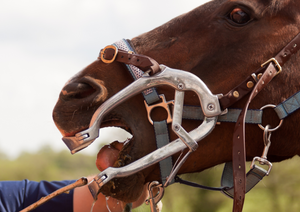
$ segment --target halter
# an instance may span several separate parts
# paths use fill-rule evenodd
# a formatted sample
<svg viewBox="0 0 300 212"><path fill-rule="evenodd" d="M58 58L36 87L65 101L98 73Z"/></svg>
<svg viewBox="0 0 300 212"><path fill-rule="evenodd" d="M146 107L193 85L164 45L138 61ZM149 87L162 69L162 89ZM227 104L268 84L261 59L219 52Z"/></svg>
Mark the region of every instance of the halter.
<svg viewBox="0 0 300 212"><path fill-rule="evenodd" d="M161 187L165 187L170 184L179 169L191 152L195 151L199 141L212 132L218 120L221 121L226 116L225 120L236 121L233 139L233 158L232 163L226 163L222 178L222 187L214 190L220 190L234 199L233 212L242 212L245 194L265 176L269 174L272 165L266 158L270 142L270 126L263 127L265 148L262 157L254 157L251 168L246 177L245 168L246 155L245 150L245 123L256 123L261 124L261 116L263 108L258 111L248 110L249 104L264 87L277 75L282 71L282 67L289 58L299 50L300 44L300 33L274 57L262 64L262 67L255 72L239 85L225 95L213 95L204 83L194 74L162 65L158 65L154 60L146 56L135 54L133 49L126 40L119 42L112 46L108 46L101 51L99 58L104 62L110 63L116 61L125 63L128 69L136 80L128 86L102 104L93 115L88 129L78 133L73 137L63 137L64 141L72 153L79 151L93 142L99 135L99 127L104 116L112 109L134 95L142 92L145 98L149 114L152 109L151 104L161 99L159 104L166 108L174 104L173 113L169 118L168 122L172 123L172 129L178 138L147 155L132 163L120 168L109 167L95 177L88 187L96 200L101 187L113 178L132 175L181 151L188 147L189 151L173 169ZM289 115L300 107L300 93L298 92L275 108L281 120ZM175 98L173 102L166 102L163 96L159 96L153 88L162 85L168 85L175 89ZM188 133L181 125L182 119L188 116L203 118L203 124ZM201 105L189 107L183 105L184 91L193 91L197 94ZM226 110L232 105L251 92L250 97L242 110ZM255 165L256 161L269 166L268 171ZM162 130L165 134L166 128L163 123L163 127L155 126L155 130ZM246 118L250 113L257 114L254 118ZM152 198L152 203L155 204L159 199ZM181 183L186 183L179 178L175 178Z"/></svg>

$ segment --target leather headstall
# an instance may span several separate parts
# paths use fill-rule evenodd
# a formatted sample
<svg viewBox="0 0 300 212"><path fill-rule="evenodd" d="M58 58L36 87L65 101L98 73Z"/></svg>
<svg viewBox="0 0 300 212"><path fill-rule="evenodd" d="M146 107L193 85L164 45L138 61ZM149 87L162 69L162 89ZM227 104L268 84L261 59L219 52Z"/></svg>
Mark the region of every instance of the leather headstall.
<svg viewBox="0 0 300 212"><path fill-rule="evenodd" d="M246 160L245 139L245 118L248 107L250 103L261 90L278 74L282 71L282 66L288 61L290 57L298 51L300 47L300 33L287 45L273 58L272 58L262 65L262 67L255 73L263 73L262 75L256 84L252 89L245 89L245 84L249 79L249 78L222 98L220 102L223 106L227 107L237 101L243 96L252 91L248 100L241 113L235 126L233 137L233 151L232 155L233 165L234 187L234 201L233 212L241 212L242 210L245 197L246 185L246 177L245 164ZM232 95L236 90L241 91L239 96L234 102L234 95Z"/></svg>

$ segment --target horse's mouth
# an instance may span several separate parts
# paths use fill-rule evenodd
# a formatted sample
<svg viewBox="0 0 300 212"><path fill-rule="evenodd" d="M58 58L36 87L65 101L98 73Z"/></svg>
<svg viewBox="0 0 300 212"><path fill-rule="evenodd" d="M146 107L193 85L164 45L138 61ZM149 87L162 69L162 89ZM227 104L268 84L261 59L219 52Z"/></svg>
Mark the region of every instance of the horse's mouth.
<svg viewBox="0 0 300 212"><path fill-rule="evenodd" d="M111 127L120 128L124 130L129 133L131 136L129 139L128 137L123 141L115 140L111 135L112 142L109 143L102 147L99 151L97 155L96 165L99 170L102 171L107 168L110 167L120 167L125 165L125 163L124 158L122 162L121 157L122 153L124 154L125 149L132 145L129 143L134 140L133 138L133 134L130 127L129 127L127 123L117 118L111 118L113 119L106 120L102 122L100 128ZM129 157L131 156L127 155L127 162Z"/></svg>
<svg viewBox="0 0 300 212"><path fill-rule="evenodd" d="M133 136L122 141L117 141L112 138L112 142L102 147L97 154L96 165L99 170L102 171L109 167L122 167L129 164L134 161L134 155L132 155L132 148L134 144L135 137L131 129L127 123L115 118L103 121L100 128L109 127L115 127L120 128L126 131ZM117 199L127 203L136 201L142 195L145 179L142 173L137 173L130 176L122 178L117 178L113 179L106 184L102 187L101 192L106 196L110 196Z"/></svg>

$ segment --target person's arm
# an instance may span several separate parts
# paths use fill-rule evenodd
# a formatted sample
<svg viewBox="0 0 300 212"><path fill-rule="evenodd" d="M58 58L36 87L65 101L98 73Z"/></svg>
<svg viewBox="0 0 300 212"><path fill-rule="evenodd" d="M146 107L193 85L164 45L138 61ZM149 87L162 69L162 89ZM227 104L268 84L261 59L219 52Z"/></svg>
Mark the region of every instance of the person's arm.
<svg viewBox="0 0 300 212"><path fill-rule="evenodd" d="M73 203L73 211L76 212L83 212L90 211L93 203L94 201L92 196L88 188L88 186L83 186L81 187L75 188L74 192ZM101 192L98 196L98 199L95 204L93 211L110 212L122 212L126 204L126 203L122 202L111 197L106 198ZM133 204L133 208L137 207L144 203L144 202L148 195L147 192L147 186L145 186L143 195L136 201ZM87 179L90 180L88 181L92 180L92 177ZM108 209L109 206L109 211Z"/></svg>

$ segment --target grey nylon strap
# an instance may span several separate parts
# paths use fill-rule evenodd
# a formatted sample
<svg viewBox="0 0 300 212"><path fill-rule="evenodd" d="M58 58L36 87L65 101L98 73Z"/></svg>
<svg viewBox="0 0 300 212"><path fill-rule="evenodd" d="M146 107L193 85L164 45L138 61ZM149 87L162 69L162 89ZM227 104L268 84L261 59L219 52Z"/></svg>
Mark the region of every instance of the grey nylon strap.
<svg viewBox="0 0 300 212"><path fill-rule="evenodd" d="M166 121L164 119L163 121L159 121L153 122L153 124L155 132L157 148L160 148L166 145L166 141L169 141L169 134ZM167 179L167 178L171 172L170 166L172 168L173 166L172 157L169 157L165 159L161 161L160 160L159 166L160 164L160 169L161 177L163 185L164 185ZM172 184L174 182L174 178L170 183Z"/></svg>
<svg viewBox="0 0 300 212"><path fill-rule="evenodd" d="M145 99L148 104L151 104L160 100L159 96L156 91L155 88L151 88L142 92L143 95ZM125 64L127 68L131 74L134 80L136 80L140 78L145 73L134 65L129 65ZM113 45L120 49L128 52L129 51L135 52L134 50L126 39L122 39L122 40L115 42Z"/></svg>
<svg viewBox="0 0 300 212"><path fill-rule="evenodd" d="M183 117L184 119L203 120L204 116L202 110L200 106L184 106L183 111ZM257 110L249 109L247 112L246 119L246 123L255 124L261 124L262 122L262 117L263 111L261 110ZM221 122L236 122L240 113L243 110L241 109L228 109L228 113L225 114L218 117L218 121Z"/></svg>
<svg viewBox="0 0 300 212"><path fill-rule="evenodd" d="M167 123L166 121L162 121L158 122L153 123L156 139L157 144L157 148L164 146L169 143L169 136L168 132ZM161 173L161 179L164 185L166 180L166 179L171 172L173 166L172 157L169 157L159 162L160 169ZM152 104L158 101L160 101L160 98L155 88L151 88L142 92L144 98L148 105ZM130 51L135 52L135 51L130 44L126 39L121 39L123 40L118 41L113 44L114 45L118 48L125 51ZM131 74L134 80L138 79L142 76L144 72L135 66L125 64L128 70ZM171 183L175 182L173 180Z"/></svg>
<svg viewBox="0 0 300 212"><path fill-rule="evenodd" d="M275 110L278 115L280 119L284 119L285 118L300 108L300 91L296 93L283 102L277 105L275 109Z"/></svg>
<svg viewBox="0 0 300 212"><path fill-rule="evenodd" d="M221 182L221 186L224 187L228 187L226 188L221 191L229 197L232 198L234 197L233 174L232 164L233 163L229 162L227 164L226 162L223 172ZM250 169L246 176L246 193L250 191L258 182L262 180L264 176L266 176L267 171L264 169L258 166L254 165L252 169Z"/></svg>

